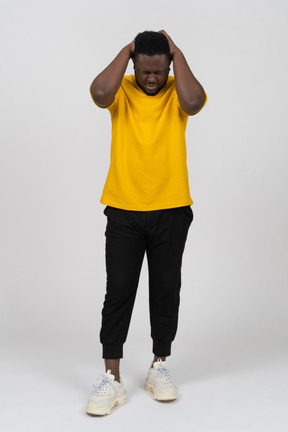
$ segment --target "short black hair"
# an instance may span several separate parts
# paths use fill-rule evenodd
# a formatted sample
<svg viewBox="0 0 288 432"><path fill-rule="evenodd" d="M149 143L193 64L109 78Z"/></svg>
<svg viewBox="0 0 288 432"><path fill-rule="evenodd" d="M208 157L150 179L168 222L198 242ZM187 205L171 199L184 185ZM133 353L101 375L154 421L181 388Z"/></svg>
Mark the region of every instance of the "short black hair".
<svg viewBox="0 0 288 432"><path fill-rule="evenodd" d="M164 34L159 32L151 31L145 31L138 34L135 39L135 45L134 58L138 54L142 54L151 56L159 54L166 54L170 57L170 50L168 40Z"/></svg>

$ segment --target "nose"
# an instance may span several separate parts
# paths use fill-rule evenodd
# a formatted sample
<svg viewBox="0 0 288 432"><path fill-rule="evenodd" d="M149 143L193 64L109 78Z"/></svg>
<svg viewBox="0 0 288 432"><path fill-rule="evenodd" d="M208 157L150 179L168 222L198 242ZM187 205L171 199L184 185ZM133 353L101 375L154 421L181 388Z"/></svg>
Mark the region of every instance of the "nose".
<svg viewBox="0 0 288 432"><path fill-rule="evenodd" d="M156 75L154 74L149 74L147 80L149 83L156 83L157 79L156 81Z"/></svg>

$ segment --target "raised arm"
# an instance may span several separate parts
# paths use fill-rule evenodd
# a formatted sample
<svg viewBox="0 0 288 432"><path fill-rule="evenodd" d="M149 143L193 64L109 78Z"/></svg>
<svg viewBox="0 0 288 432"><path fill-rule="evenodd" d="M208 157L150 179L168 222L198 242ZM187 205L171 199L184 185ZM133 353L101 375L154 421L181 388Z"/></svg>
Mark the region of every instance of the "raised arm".
<svg viewBox="0 0 288 432"><path fill-rule="evenodd" d="M167 38L169 43L170 51L171 56L173 61L173 67L176 89L180 105L183 111L190 115L196 114L203 106L206 100L206 96L203 88L193 74L183 54L180 49L176 46L168 34L163 30L159 31L164 34Z"/></svg>
<svg viewBox="0 0 288 432"><path fill-rule="evenodd" d="M115 58L93 81L90 87L90 92L93 99L96 104L104 108L112 104L114 100L117 91L120 85L128 64L129 60L134 54L134 41L124 47Z"/></svg>

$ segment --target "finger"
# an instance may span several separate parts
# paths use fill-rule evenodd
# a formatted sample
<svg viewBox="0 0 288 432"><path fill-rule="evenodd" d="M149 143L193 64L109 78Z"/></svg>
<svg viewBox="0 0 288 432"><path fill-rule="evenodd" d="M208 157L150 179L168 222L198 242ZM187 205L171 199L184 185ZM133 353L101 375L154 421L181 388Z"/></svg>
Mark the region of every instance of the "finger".
<svg viewBox="0 0 288 432"><path fill-rule="evenodd" d="M167 33L166 31L162 30L160 30L159 33L162 33L167 39L169 43L173 43L172 39L171 38Z"/></svg>

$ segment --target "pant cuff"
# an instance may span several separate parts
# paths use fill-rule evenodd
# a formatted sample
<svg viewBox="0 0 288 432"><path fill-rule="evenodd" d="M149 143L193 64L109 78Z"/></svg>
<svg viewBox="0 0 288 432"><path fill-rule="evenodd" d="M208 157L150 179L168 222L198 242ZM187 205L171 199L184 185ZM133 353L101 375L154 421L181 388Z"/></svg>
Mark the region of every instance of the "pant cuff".
<svg viewBox="0 0 288 432"><path fill-rule="evenodd" d="M104 344L102 345L103 349L103 359L114 359L123 358L123 346L122 344L118 345L104 345Z"/></svg>
<svg viewBox="0 0 288 432"><path fill-rule="evenodd" d="M171 343L166 343L155 341L153 341L153 354L160 357L166 357L171 355Z"/></svg>

